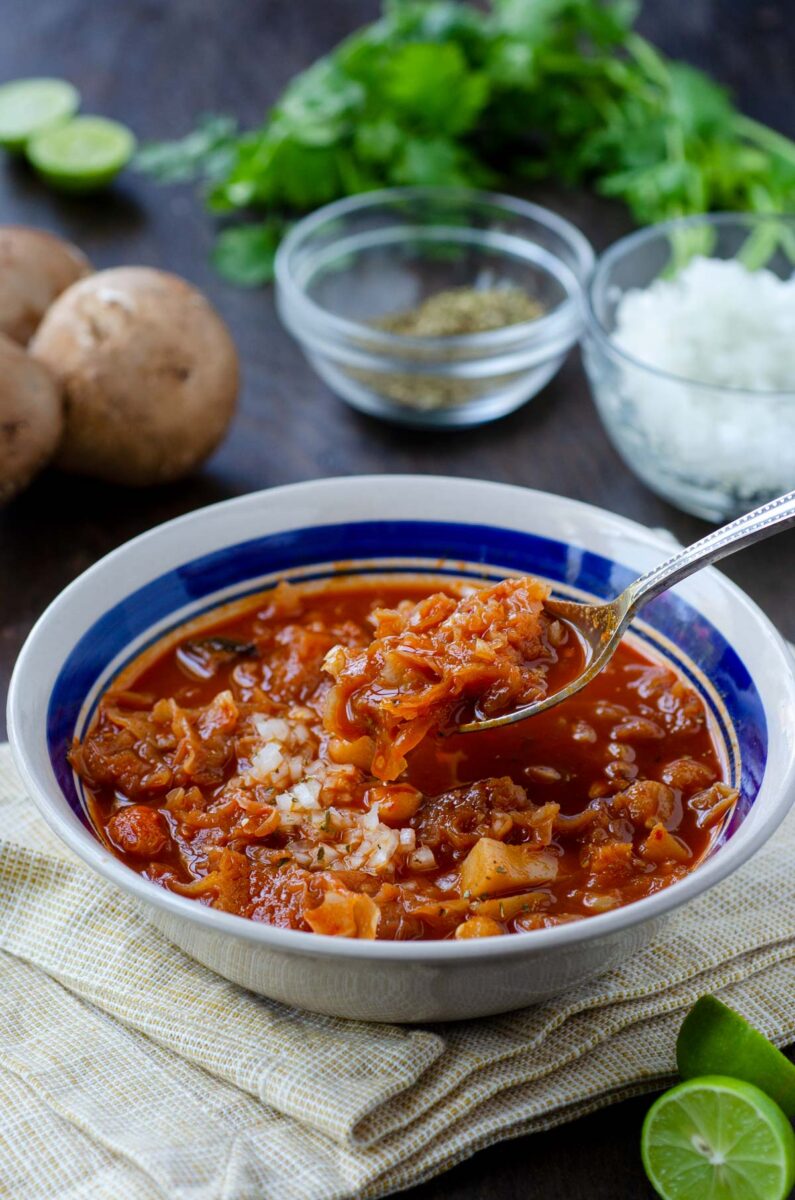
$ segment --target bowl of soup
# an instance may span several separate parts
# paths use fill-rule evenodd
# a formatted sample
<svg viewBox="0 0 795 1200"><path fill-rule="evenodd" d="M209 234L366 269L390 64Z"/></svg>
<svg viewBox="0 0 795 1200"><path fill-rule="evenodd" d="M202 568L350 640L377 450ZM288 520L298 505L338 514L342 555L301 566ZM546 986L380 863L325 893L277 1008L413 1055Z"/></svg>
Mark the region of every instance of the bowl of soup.
<svg viewBox="0 0 795 1200"><path fill-rule="evenodd" d="M43 615L20 654L9 697L9 729L16 762L47 823L89 867L140 900L143 914L184 951L234 982L282 1002L334 1015L405 1022L472 1018L544 1000L626 959L655 935L671 914L747 860L776 828L795 796L795 682L788 648L758 608L719 573L706 570L653 601L634 624L610 666L580 693L530 720L482 732L461 732L472 713L496 717L561 686L581 669L584 651L572 629L545 612L545 598L608 599L671 552L666 539L624 519L560 497L486 482L388 475L319 481L248 495L177 519L122 546L71 584Z"/></svg>

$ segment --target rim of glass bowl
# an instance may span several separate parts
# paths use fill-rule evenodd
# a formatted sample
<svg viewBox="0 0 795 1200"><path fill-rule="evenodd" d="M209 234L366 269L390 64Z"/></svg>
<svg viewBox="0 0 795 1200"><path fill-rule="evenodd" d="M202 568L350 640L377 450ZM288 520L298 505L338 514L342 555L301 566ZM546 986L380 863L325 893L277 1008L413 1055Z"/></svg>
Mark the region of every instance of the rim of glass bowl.
<svg viewBox="0 0 795 1200"><path fill-rule="evenodd" d="M590 276L584 287L584 302L586 333L593 335L607 355L664 380L702 390L713 395L729 395L760 400L795 401L795 390L757 390L750 388L708 383L662 369L631 354L616 343L597 315L594 298L603 283L606 274L615 262L657 236L672 230L703 225L728 225L735 223L753 226L773 221L787 223L795 234L795 216L784 213L723 212L670 219L635 231L619 239L600 255Z"/></svg>
<svg viewBox="0 0 795 1200"><path fill-rule="evenodd" d="M295 311L288 318L296 324L296 335L303 340L315 340L314 328L365 344L376 344L388 356L390 349L402 350L395 360L406 359L405 351L416 347L426 352L467 348L498 351L509 343L542 340L546 336L559 336L567 325L571 325L571 341L582 331L576 327L582 320L585 285L596 260L592 244L575 225L549 209L506 194L463 187L427 187L417 186L380 189L330 203L300 220L287 235L278 249L275 262L275 278L282 305L291 304ZM556 254L548 252L555 260L561 274L558 278L568 294L552 311L533 320L478 333L439 337L419 337L392 333L367 324L336 315L310 298L294 276L291 257L302 248L306 239L323 224L361 210L399 200L420 200L424 198L459 200L475 204L487 204L518 216L530 218L554 232L568 244L577 263L575 270ZM516 234L517 238L534 245L533 239Z"/></svg>

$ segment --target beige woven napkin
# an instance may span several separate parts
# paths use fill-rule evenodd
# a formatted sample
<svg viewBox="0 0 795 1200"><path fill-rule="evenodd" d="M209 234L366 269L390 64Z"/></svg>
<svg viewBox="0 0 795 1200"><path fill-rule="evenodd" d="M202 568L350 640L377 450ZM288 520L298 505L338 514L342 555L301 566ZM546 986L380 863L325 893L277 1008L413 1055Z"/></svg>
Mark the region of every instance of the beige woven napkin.
<svg viewBox="0 0 795 1200"><path fill-rule="evenodd" d="M498 1018L422 1029L369 1025L301 1013L258 998L220 979L182 954L146 923L134 902L90 873L54 839L22 792L7 747L0 747L0 1196L68 1200L319 1200L382 1196L434 1175L491 1142L550 1126L656 1085L673 1071L673 1045L682 1010L703 992L721 989L726 999L781 1044L795 1039L795 814L752 863L669 922L663 937L627 965L548 1004Z"/></svg>

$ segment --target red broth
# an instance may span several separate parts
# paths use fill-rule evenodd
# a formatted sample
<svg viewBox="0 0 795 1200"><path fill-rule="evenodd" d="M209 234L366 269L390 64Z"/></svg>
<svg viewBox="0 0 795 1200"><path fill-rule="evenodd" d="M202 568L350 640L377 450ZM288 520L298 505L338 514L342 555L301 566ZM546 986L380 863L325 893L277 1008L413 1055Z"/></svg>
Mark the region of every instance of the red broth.
<svg viewBox="0 0 795 1200"><path fill-rule="evenodd" d="M392 939L466 938L523 932L580 919L632 902L675 883L699 862L737 794L727 785L702 701L676 674L623 643L612 663L580 694L530 721L490 732L446 735L431 726L405 756L405 767L396 777L373 774L375 737L349 710L347 729L334 719L333 681L323 662L338 645L351 657L373 645L374 610L425 599L431 586L373 579L349 587L303 588L283 585L245 610L186 631L130 667L101 700L95 724L69 757L88 787L92 817L101 840L128 866L159 885L212 907L282 927L341 936ZM582 649L570 630L550 649L546 630L544 659L545 685L551 692L577 673Z"/></svg>

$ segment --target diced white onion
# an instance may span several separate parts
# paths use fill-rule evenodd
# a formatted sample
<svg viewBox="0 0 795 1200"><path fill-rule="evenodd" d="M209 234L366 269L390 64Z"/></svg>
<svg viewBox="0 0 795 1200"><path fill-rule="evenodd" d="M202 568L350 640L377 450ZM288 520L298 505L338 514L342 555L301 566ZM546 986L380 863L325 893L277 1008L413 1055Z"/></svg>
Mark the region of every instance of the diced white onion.
<svg viewBox="0 0 795 1200"><path fill-rule="evenodd" d="M295 807L305 810L311 810L320 808L316 790L307 783L298 783L292 790L293 802Z"/></svg>
<svg viewBox="0 0 795 1200"><path fill-rule="evenodd" d="M389 863L397 850L399 842L399 836L397 831L382 827L383 831L379 836L376 842L376 848L368 857L368 866L373 869L377 869Z"/></svg>
<svg viewBox="0 0 795 1200"><path fill-rule="evenodd" d="M428 870L433 869L436 865L436 861L433 852L430 848L423 846L419 846L410 857L408 861L410 866L416 870Z"/></svg>
<svg viewBox="0 0 795 1200"><path fill-rule="evenodd" d="M259 714L253 714L252 723L258 735L264 740L269 741L286 742L290 739L291 729L287 721L282 718L272 718Z"/></svg>
<svg viewBox="0 0 795 1200"><path fill-rule="evenodd" d="M374 804L361 818L361 826L368 831L375 831L380 825L378 810L378 804Z"/></svg>
<svg viewBox="0 0 795 1200"><path fill-rule="evenodd" d="M256 754L252 762L251 774L262 780L268 779L271 775L283 763L283 756L280 747L274 742L268 742Z"/></svg>

